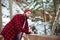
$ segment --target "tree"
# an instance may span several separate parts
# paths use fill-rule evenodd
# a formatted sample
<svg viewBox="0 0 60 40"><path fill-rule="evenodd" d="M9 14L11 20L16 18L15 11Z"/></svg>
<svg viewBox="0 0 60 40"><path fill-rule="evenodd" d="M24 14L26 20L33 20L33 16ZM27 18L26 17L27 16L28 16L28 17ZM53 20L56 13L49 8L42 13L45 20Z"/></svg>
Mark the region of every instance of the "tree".
<svg viewBox="0 0 60 40"><path fill-rule="evenodd" d="M53 0L54 6L54 11L55 17L54 15L52 22L53 20L52 29L52 35L56 34L55 33L55 30L57 27L56 28L57 22L59 18L60 8L59 10L60 1L58 0ZM57 12L57 10L58 10L58 11Z"/></svg>
<svg viewBox="0 0 60 40"><path fill-rule="evenodd" d="M10 14L10 18L12 18L12 0L9 0L9 4Z"/></svg>
<svg viewBox="0 0 60 40"><path fill-rule="evenodd" d="M1 32L2 24L2 13L1 4L1 0L0 1L0 30Z"/></svg>

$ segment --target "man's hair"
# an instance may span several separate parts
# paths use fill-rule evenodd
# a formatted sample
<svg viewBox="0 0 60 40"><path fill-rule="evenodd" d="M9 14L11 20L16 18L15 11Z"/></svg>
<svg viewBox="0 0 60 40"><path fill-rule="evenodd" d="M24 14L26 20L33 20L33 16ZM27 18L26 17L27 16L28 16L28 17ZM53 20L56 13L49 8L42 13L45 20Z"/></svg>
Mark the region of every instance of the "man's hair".
<svg viewBox="0 0 60 40"><path fill-rule="evenodd" d="M31 10L29 9L25 9L24 12L25 13L29 11L31 12Z"/></svg>

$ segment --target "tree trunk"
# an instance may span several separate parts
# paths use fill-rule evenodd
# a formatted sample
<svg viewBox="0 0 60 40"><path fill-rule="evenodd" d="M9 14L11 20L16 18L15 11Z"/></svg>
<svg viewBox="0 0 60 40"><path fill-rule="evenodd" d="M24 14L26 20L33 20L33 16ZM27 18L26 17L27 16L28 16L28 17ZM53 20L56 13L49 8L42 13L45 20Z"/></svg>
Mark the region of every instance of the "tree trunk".
<svg viewBox="0 0 60 40"><path fill-rule="evenodd" d="M9 0L9 4L10 14L10 18L12 18L12 0Z"/></svg>
<svg viewBox="0 0 60 40"><path fill-rule="evenodd" d="M0 30L1 32L2 24L2 10L1 7L2 9L1 4L1 0L0 1Z"/></svg>
<svg viewBox="0 0 60 40"><path fill-rule="evenodd" d="M56 34L55 33L55 31L58 20L60 14L58 13L60 13L60 9L59 9L56 14L55 20L54 20L52 28L52 35Z"/></svg>
<svg viewBox="0 0 60 40"><path fill-rule="evenodd" d="M54 10L53 8L54 13L53 14L51 24L52 24L52 28L53 30L53 24L56 14L56 0L53 0L53 4L55 4L53 6ZM51 36L52 34L52 30L51 31Z"/></svg>
<svg viewBox="0 0 60 40"><path fill-rule="evenodd" d="M55 4L53 6L54 10L53 8L54 13L51 15L53 16L52 20L52 24L53 24L56 14L56 2L57 1L53 0L53 4Z"/></svg>
<svg viewBox="0 0 60 40"><path fill-rule="evenodd" d="M54 9L53 10L55 14L56 17L56 7L57 9L56 4L56 0L53 0L53 5L54 3L53 7Z"/></svg>
<svg viewBox="0 0 60 40"><path fill-rule="evenodd" d="M43 9L43 13L44 23L44 31L45 35L47 35L46 28L46 23L45 25L46 21L46 16L44 11Z"/></svg>

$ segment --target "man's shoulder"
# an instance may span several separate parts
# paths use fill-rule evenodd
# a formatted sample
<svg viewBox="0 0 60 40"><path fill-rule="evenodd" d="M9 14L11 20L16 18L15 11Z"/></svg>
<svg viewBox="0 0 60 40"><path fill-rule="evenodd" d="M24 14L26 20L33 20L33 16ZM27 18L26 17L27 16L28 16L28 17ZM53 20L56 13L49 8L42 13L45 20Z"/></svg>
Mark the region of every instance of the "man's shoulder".
<svg viewBox="0 0 60 40"><path fill-rule="evenodd" d="M20 16L20 17L25 15L21 14L17 14L14 16Z"/></svg>
<svg viewBox="0 0 60 40"><path fill-rule="evenodd" d="M22 14L17 14L12 18L17 18L24 19L24 15Z"/></svg>

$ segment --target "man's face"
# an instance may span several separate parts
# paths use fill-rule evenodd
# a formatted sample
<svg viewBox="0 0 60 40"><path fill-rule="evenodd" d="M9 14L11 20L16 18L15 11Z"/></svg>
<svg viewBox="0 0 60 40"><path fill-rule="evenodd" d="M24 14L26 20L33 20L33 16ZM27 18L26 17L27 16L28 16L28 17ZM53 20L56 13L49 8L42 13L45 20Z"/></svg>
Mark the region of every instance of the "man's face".
<svg viewBox="0 0 60 40"><path fill-rule="evenodd" d="M31 12L29 11L25 13L27 18L31 17Z"/></svg>

